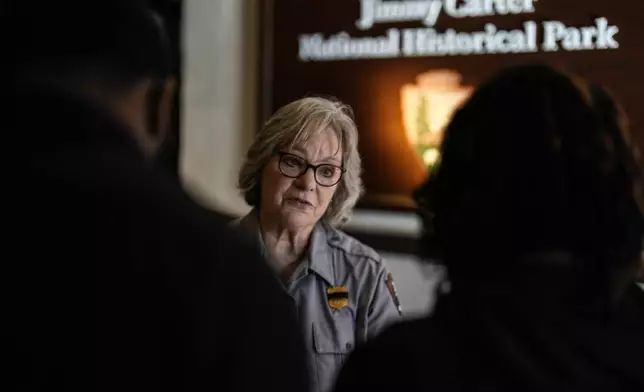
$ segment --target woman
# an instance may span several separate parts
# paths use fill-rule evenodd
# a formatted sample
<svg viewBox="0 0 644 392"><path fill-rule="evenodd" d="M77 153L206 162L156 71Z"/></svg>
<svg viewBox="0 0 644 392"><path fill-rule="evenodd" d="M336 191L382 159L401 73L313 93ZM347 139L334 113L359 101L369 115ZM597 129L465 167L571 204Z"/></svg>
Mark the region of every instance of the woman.
<svg viewBox="0 0 644 392"><path fill-rule="evenodd" d="M644 391L642 356L644 349L644 295L634 284L644 233L644 202L642 170L635 147L626 139L626 125L615 103L603 89L578 80L547 66L528 65L507 69L481 86L455 115L446 130L440 165L417 195L419 204L432 212L423 216L425 253L446 264L450 281L450 292L439 297L434 313L425 319L400 323L355 352L339 376L336 392L361 390L450 391ZM374 373L382 375L376 380L368 376Z"/></svg>
<svg viewBox="0 0 644 392"><path fill-rule="evenodd" d="M361 163L357 148L358 139L357 130L348 107L340 103L321 98L304 98L280 108L267 122L250 147L239 177L239 187L247 202L255 208L239 222L241 227L256 236L266 258L295 302L309 353L314 391L327 391L332 387L336 375L346 356L354 346L374 336L387 324L400 316L401 311L393 286L393 281L380 256L372 249L337 229L338 225L346 220L361 193Z"/></svg>

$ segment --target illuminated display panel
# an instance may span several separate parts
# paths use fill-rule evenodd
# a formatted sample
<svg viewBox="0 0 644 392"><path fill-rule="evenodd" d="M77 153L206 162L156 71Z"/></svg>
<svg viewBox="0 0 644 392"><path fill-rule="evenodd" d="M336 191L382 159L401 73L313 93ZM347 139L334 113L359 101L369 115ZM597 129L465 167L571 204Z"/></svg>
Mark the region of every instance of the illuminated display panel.
<svg viewBox="0 0 644 392"><path fill-rule="evenodd" d="M364 179L367 192L360 207L394 209L412 207L410 195L427 175L427 167L437 160L442 132L452 113L471 93L475 87L504 66L533 61L549 63L604 85L617 97L628 115L632 133L640 147L644 147L644 114L640 107L644 99L642 76L644 69L644 25L639 14L640 2L635 0L414 0L403 1L356 0L264 0L262 12L262 90L260 103L262 122L278 107L307 95L333 96L352 106L360 133L360 149L364 164Z"/></svg>

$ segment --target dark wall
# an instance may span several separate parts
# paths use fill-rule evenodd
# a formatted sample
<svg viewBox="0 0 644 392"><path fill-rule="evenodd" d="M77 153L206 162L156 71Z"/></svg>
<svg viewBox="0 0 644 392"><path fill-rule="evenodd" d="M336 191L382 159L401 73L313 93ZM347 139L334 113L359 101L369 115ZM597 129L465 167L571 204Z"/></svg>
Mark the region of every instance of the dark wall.
<svg viewBox="0 0 644 392"><path fill-rule="evenodd" d="M464 32L481 31L486 23L493 23L500 29L517 29L527 20L541 21L558 20L570 26L589 26L600 15L621 29L617 36L620 46L617 50L533 53L525 54L499 54L310 62L301 62L298 58L298 35L321 32L327 36L343 31L355 37L384 35L389 28L423 27L420 22L377 24L370 30L360 32L354 24L361 14L359 0L268 0L264 3L262 38L264 42L262 77L262 113L264 117L282 105L306 95L315 94L335 96L353 107L360 132L360 148L365 168L364 177L367 193L362 203L362 207L390 208L406 204L397 200L406 199L427 175L421 161L407 141L401 117L400 86L415 81L416 75L430 69L451 68L462 74L464 84L476 86L504 66L533 61L550 63L606 86L624 106L637 141L644 149L644 112L639 108L644 100L644 79L641 75L644 69L644 24L638 11L642 5L641 0L541 0L535 2L536 14L454 19L443 14L435 27L440 33L449 28Z"/></svg>

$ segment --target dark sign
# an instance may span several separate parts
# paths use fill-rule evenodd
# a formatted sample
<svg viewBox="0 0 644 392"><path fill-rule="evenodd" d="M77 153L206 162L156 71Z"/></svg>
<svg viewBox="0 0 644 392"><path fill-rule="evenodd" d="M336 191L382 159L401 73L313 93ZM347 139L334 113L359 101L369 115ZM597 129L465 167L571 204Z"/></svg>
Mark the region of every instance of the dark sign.
<svg viewBox="0 0 644 392"><path fill-rule="evenodd" d="M364 179L367 192L360 206L372 208L403 208L412 206L410 195L427 175L427 166L436 161L443 129L453 112L471 93L476 86L504 66L532 61L547 62L606 86L622 104L628 114L632 130L639 145L644 147L644 114L640 107L644 99L641 74L644 69L644 26L639 15L640 2L635 0L406 0L263 0L262 27L263 50L261 115L263 121L280 106L307 95L333 96L353 107L360 134L360 149L364 164Z"/></svg>

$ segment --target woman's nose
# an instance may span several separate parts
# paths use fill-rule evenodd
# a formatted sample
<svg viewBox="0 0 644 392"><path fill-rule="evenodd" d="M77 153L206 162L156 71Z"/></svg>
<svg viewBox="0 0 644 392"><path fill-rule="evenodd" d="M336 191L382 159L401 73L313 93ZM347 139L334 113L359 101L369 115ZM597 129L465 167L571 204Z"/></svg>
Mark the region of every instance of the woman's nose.
<svg viewBox="0 0 644 392"><path fill-rule="evenodd" d="M313 190L315 186L316 181L315 180L315 176L314 169L310 167L297 179L296 184L303 189L308 190Z"/></svg>

